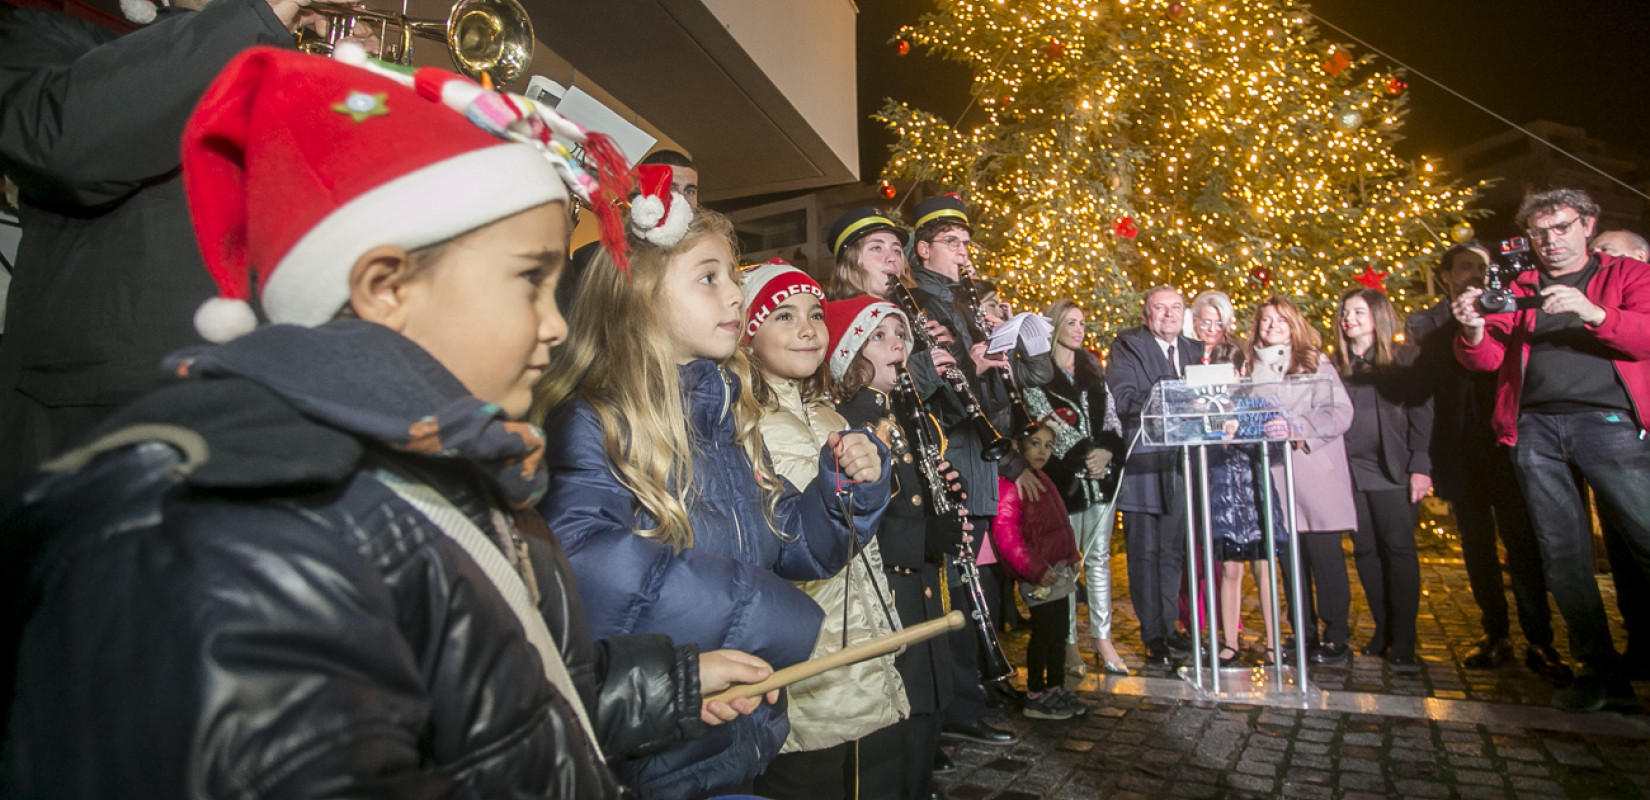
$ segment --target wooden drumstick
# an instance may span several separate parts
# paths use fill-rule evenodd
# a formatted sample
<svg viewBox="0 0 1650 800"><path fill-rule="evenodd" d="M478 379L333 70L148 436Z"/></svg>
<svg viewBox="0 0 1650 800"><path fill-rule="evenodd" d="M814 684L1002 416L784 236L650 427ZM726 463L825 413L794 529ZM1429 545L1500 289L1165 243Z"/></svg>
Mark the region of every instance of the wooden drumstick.
<svg viewBox="0 0 1650 800"><path fill-rule="evenodd" d="M776 671L767 679L757 683L735 685L721 692L704 697L704 702L727 701L740 698L756 697L830 670L896 651L906 645L922 641L965 626L965 617L961 611L954 610L943 617L918 624L890 634Z"/></svg>

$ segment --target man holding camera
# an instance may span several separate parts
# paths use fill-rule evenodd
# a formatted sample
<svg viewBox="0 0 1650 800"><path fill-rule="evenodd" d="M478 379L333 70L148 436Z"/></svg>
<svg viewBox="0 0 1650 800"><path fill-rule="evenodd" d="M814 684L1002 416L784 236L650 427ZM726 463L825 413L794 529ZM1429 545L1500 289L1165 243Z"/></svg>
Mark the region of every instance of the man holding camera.
<svg viewBox="0 0 1650 800"><path fill-rule="evenodd" d="M1453 311L1462 328L1455 344L1456 357L1469 369L1497 372L1493 425L1499 442L1512 447L1515 472L1524 491L1544 563L1546 582L1568 626L1572 654L1584 667L1576 683L1554 695L1554 706L1570 710L1597 711L1613 696L1633 696L1621 673L1594 575L1588 515L1571 472L1579 471L1595 491L1601 516L1619 527L1639 564L1650 565L1650 442L1644 441L1645 414L1650 411L1650 265L1629 258L1594 255L1587 248L1600 209L1583 191L1560 189L1527 195L1516 218L1536 248L1538 269L1512 280L1507 303L1483 302L1485 291L1469 288L1454 301Z"/></svg>

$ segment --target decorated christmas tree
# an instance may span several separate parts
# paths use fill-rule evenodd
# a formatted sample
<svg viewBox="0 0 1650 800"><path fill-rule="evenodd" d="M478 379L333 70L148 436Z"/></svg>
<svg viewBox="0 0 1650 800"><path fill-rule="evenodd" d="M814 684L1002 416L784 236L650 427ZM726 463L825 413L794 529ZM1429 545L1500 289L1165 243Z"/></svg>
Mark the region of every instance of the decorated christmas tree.
<svg viewBox="0 0 1650 800"><path fill-rule="evenodd" d="M899 32L895 45L902 54L914 46L971 65L976 110L959 125L892 99L877 116L899 136L883 177L895 184L958 192L975 210L980 272L1008 286L1020 310L1039 309L1063 295L1079 300L1101 340L1139 320L1140 293L1166 283L1191 296L1210 288L1226 291L1243 314L1273 292L1294 298L1311 317L1327 322L1341 293L1363 281L1386 290L1402 311L1425 303L1424 266L1455 240L1470 238L1474 189L1443 179L1431 162L1411 162L1393 154L1407 104L1402 76L1319 36L1303 6L1272 0L940 0L937 9Z"/></svg>

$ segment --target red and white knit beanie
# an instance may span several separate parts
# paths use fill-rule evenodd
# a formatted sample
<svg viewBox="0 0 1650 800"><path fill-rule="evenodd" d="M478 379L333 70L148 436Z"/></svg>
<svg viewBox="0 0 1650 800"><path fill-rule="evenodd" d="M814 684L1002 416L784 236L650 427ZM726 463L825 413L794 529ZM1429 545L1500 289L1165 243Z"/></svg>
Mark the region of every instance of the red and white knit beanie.
<svg viewBox="0 0 1650 800"><path fill-rule="evenodd" d="M814 295L823 303L825 299L823 290L815 279L781 259L776 258L762 264L748 267L741 271L742 289L746 314L745 341L749 341L775 308L796 294L803 293Z"/></svg>

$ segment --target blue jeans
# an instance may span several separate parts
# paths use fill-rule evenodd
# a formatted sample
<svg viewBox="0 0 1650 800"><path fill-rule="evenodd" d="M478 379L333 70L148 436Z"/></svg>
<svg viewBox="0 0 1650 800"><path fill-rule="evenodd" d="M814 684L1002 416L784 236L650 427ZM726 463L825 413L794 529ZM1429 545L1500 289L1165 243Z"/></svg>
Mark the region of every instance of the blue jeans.
<svg viewBox="0 0 1650 800"><path fill-rule="evenodd" d="M1581 472L1595 493L1598 509L1606 524L1617 528L1640 565L1650 566L1650 442L1645 441L1631 415L1623 412L1583 412L1564 414L1523 413L1519 418L1514 463L1543 559L1547 586L1568 626L1571 653L1591 674L1613 676L1617 661L1595 575L1590 523L1571 469Z"/></svg>

